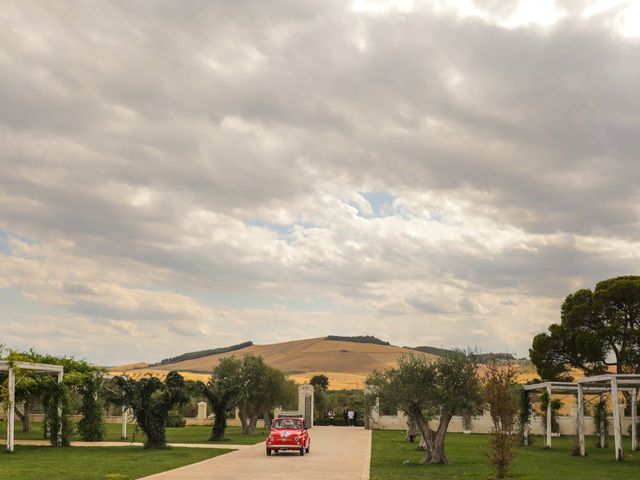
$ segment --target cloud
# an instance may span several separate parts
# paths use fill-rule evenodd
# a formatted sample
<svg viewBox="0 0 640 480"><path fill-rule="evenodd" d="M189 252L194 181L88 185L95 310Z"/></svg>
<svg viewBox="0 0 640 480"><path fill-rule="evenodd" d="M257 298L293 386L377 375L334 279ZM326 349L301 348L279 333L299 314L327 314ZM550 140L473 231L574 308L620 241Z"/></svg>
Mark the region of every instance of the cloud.
<svg viewBox="0 0 640 480"><path fill-rule="evenodd" d="M634 12L621 2L545 2L546 15L527 13L527 2L410 2L281 2L269 6L248 0L230 6L222 2L104 3L96 15L95 5L83 2L44 6L34 1L7 4L0 31L0 143L0 253L3 342L84 355L102 363L167 357L177 353L247 340L262 342L328 334L375 334L400 344L470 345L525 354L532 335L556 319L564 295L603 278L638 270L638 125L638 42L630 32Z"/></svg>

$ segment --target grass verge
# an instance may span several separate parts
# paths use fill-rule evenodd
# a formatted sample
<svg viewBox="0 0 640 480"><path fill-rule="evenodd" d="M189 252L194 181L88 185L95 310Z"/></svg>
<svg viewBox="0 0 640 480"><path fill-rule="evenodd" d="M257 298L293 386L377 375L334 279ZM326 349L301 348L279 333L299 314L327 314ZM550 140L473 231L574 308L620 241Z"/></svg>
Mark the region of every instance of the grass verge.
<svg viewBox="0 0 640 480"><path fill-rule="evenodd" d="M17 446L14 453L0 453L0 479L38 480L131 480L201 461L229 452L231 450L223 449L174 448L159 450L146 450L140 447L82 447L62 448Z"/></svg>
<svg viewBox="0 0 640 480"><path fill-rule="evenodd" d="M446 438L446 451L450 464L445 466L420 464L425 452L415 450L415 444L409 444L404 441L404 432L397 431L375 430L373 434L371 465L371 480L402 480L419 479L438 480L461 479L485 479L492 478L493 473L488 460L488 436L482 435L448 434ZM515 479L540 480L558 479L567 480L628 480L640 478L640 452L630 452L630 440L626 438L624 446L626 454L624 463L615 461L613 448L601 449L595 448L591 439L587 440L588 457L573 457L569 452L574 440L570 437L554 438L552 450L543 449L543 437L536 437L534 445L524 448L516 448L516 457L511 477Z"/></svg>
<svg viewBox="0 0 640 480"><path fill-rule="evenodd" d="M208 439L211 433L211 426L188 426L179 428L166 428L168 442L173 443L205 443L239 445L252 445L264 441L267 435L260 430L254 435L242 435L240 427L234 426L228 426L226 434L228 440L220 442L210 442ZM22 432L20 422L16 422L16 426L15 439L43 440L42 423L32 423L32 432ZM121 424L106 424L106 441L121 441ZM128 425L128 437L129 441L134 440L141 443L145 438L143 432L139 430L134 435L135 425ZM80 440L80 437L76 434L73 440ZM3 424L2 431L4 435L6 427ZM5 434L2 438L6 438Z"/></svg>

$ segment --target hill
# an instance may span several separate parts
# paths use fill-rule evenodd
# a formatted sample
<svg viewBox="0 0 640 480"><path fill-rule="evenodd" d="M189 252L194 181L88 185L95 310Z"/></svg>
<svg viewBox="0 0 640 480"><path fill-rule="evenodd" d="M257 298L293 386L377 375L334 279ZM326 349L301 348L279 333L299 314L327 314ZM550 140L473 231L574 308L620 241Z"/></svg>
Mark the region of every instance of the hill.
<svg viewBox="0 0 640 480"><path fill-rule="evenodd" d="M190 373L189 377L206 379L220 359L230 355L243 356L251 354L262 356L267 364L286 372L296 381L305 382L315 374L326 374L330 380L330 389L363 388L365 377L375 369L384 369L395 365L398 357L404 354L416 354L416 350L390 345L374 337L338 337L342 340L329 339L336 336L300 340L264 345L251 344L241 348L190 358L190 354L184 354L176 357L179 361L156 364L151 367L129 370L127 374L137 377L147 374L161 376L172 370ZM437 356L427 353L417 352L435 360ZM112 372L122 371L121 367L113 367Z"/></svg>

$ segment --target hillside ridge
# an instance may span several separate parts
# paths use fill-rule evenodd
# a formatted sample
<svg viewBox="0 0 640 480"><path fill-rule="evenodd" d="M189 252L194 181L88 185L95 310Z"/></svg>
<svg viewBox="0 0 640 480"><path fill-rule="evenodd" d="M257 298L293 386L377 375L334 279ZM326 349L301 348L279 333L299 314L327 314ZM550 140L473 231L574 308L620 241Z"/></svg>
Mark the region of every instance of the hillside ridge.
<svg viewBox="0 0 640 480"><path fill-rule="evenodd" d="M161 376L165 372L173 370L189 373L193 376L206 378L222 358L229 356L261 355L266 363L287 373L298 382L306 382L315 374L325 374L329 377L332 388L363 388L364 378L376 369L381 370L394 366L401 355L416 354L435 360L436 356L389 344L373 336L345 337L332 336L342 339L337 340L321 337L261 345L253 344L244 347L213 354L188 358L190 352L172 358L182 359L174 362L150 365L145 368L128 370L126 374L137 377L146 375ZM111 371L123 371L123 368L115 367Z"/></svg>

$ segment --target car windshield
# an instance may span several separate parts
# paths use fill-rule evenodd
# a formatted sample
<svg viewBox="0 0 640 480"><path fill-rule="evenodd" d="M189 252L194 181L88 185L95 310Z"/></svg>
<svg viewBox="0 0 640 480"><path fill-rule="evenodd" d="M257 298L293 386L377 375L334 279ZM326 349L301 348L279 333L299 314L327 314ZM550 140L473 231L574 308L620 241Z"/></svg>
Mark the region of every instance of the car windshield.
<svg viewBox="0 0 640 480"><path fill-rule="evenodd" d="M302 429L303 425L302 420L293 418L279 418L274 420L272 428L280 430L283 429Z"/></svg>

